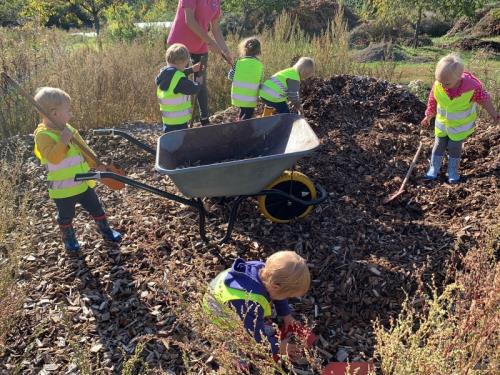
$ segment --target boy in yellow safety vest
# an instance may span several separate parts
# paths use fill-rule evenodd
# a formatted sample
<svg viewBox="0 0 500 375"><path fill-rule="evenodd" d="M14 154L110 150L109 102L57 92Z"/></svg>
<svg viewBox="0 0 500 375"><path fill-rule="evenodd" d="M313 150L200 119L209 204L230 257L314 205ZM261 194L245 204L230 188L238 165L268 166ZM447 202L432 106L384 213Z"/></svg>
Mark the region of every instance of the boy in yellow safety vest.
<svg viewBox="0 0 500 375"><path fill-rule="evenodd" d="M280 71L276 73L262 84L260 90L259 95L264 104L275 109L279 113L290 113L289 107L287 102L290 101L294 110L298 112L302 112L302 106L300 98L300 82L313 76L315 72L315 63L313 59L309 57L302 57L291 67Z"/></svg>
<svg viewBox="0 0 500 375"><path fill-rule="evenodd" d="M183 44L177 43L170 46L166 52L166 58L167 66L161 69L156 79L157 89L157 96L159 101L162 118L163 128L165 132L176 130L186 129L192 117L192 107L190 95L195 95L199 93L202 76L199 77L199 82L194 82L188 79L186 75L200 71L202 63L198 63L189 68L186 67L191 63L189 51Z"/></svg>
<svg viewBox="0 0 500 375"><path fill-rule="evenodd" d="M453 53L442 58L437 64L435 74L436 80L430 93L424 119L420 123L427 128L430 124L431 119L435 117L435 142L432 152L430 166L425 177L434 181L438 176L445 151L448 150L448 183L453 184L460 182L460 176L458 172L463 143L475 130L475 121L477 117L477 104L481 105L489 114L495 123L498 123L500 116L493 106L490 95L483 87L480 81L472 74L464 70L464 65L461 59Z"/></svg>
<svg viewBox="0 0 500 375"><path fill-rule="evenodd" d="M261 52L261 43L257 38L253 37L244 40L240 43L239 48L241 57L234 63L227 77L232 81L231 92L231 101L232 105L240 108L239 120L243 120L252 118L255 109L257 105L257 101L259 96L259 90L263 75L263 64L257 57Z"/></svg>
<svg viewBox="0 0 500 375"><path fill-rule="evenodd" d="M310 273L306 261L294 251L279 251L270 256L265 263L260 261L246 261L242 259L237 259L231 268L221 273L210 283L210 287L205 299L205 309L215 324L230 329L236 322L231 321L231 314L227 313L225 309L229 308L236 312L248 332L260 343L265 337L270 344L273 357L277 360L280 354L297 358L301 356L301 350L299 346L286 342L278 342L275 331L265 322L272 316L272 306L274 305L277 315L283 319L283 329L297 325L297 321L292 317L288 303L288 298L301 297L310 289Z"/></svg>
<svg viewBox="0 0 500 375"><path fill-rule="evenodd" d="M87 157L78 147L71 142L72 137L76 139L82 144L86 145L77 130L66 123L72 118L71 107L71 97L65 92L57 88L43 87L38 89L34 98L37 103L43 108L59 123L67 125L63 131L57 130L48 118L41 114L41 121L34 133L35 143L34 153L48 171L49 197L54 200L57 210L57 221L61 230L64 246L69 252L77 252L80 248L72 225L72 221L75 215L75 207L78 202L94 219L104 239L113 242L120 242L121 234L110 228L101 204L93 188L95 185L95 181L73 181L76 173L86 173L92 168L99 168L92 159Z"/></svg>

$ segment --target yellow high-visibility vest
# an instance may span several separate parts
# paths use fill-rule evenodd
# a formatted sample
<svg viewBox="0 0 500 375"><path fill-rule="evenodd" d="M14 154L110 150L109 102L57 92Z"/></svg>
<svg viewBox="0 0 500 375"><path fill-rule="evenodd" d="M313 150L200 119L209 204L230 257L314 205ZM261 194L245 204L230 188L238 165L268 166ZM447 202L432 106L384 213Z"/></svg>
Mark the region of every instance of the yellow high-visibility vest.
<svg viewBox="0 0 500 375"><path fill-rule="evenodd" d="M435 136L442 137L448 136L452 141L460 141L465 139L475 131L475 121L477 117L476 104L471 101L474 91L472 90L464 93L454 99L450 99L441 83L436 81L434 85L434 96L437 102L437 111L435 121Z"/></svg>

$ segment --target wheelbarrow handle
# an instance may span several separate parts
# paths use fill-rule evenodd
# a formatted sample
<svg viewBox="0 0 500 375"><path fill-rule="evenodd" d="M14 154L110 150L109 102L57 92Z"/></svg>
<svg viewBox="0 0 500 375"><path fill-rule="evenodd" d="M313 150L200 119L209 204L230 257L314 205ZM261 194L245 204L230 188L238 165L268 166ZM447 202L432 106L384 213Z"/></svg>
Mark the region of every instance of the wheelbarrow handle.
<svg viewBox="0 0 500 375"><path fill-rule="evenodd" d="M128 185L139 189L144 190L159 196L176 201L176 202L187 205L197 208L199 206L193 201L165 191L161 190L149 185L140 182L132 179L128 177L122 176L115 173L109 172L91 172L89 173L80 173L75 175L74 180L75 181L97 180L106 178L116 180Z"/></svg>
<svg viewBox="0 0 500 375"><path fill-rule="evenodd" d="M93 130L93 134L99 136L119 136L123 138L142 149L148 153L155 156L157 151L150 146L126 132L118 129L110 128L112 129L97 129Z"/></svg>

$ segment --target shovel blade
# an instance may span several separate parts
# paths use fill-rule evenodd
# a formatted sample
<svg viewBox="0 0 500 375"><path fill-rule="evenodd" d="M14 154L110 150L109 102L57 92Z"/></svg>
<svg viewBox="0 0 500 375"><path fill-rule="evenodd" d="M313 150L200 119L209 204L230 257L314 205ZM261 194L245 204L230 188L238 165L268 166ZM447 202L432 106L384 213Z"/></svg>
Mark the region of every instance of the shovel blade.
<svg viewBox="0 0 500 375"><path fill-rule="evenodd" d="M322 371L321 375L368 375L370 371L374 370L373 364L369 362L353 362L349 363L345 362L332 362L327 365Z"/></svg>

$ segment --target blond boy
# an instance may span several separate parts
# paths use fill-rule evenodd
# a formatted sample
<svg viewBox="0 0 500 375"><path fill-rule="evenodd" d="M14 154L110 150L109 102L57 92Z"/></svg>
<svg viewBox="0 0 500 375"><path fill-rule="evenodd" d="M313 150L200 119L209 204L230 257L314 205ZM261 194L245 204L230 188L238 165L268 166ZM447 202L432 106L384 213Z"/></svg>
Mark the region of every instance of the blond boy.
<svg viewBox="0 0 500 375"><path fill-rule="evenodd" d="M425 177L431 181L438 177L444 154L448 149L448 183L455 184L461 180L458 170L464 141L475 131L475 121L477 117L476 103L482 106L490 115L494 123L498 123L500 116L493 106L490 95L483 87L482 83L472 74L464 70L464 65L461 59L455 54L451 54L442 58L436 66L435 75L436 80L429 95L428 103L424 118L421 123L425 127L429 126L431 119L435 117L435 143L433 149L429 168Z"/></svg>
<svg viewBox="0 0 500 375"><path fill-rule="evenodd" d="M91 181L84 181L80 182L74 181L74 176L78 173L84 173L96 167L94 160L86 156L71 140L75 138L80 144L86 145L77 130L68 124L72 116L71 107L71 97L61 89L49 87L43 87L38 89L34 98L37 103L59 124L66 124L62 131L44 115L40 113L41 121L34 133L35 143L35 154L46 167L48 174L48 183L49 197L54 200L57 210L57 221L61 230L64 245L66 250L72 252L79 252L80 246L76 238L72 223L75 213L75 207L78 202L95 220L99 230L106 240L117 242L121 240L121 234L110 228L101 204L93 188L96 182Z"/></svg>
<svg viewBox="0 0 500 375"><path fill-rule="evenodd" d="M247 331L252 334L256 341L261 342L265 336L271 346L272 355L276 358L281 354L296 355L300 352L297 346L285 343L278 343L275 333L265 324L265 320L271 317L272 305L276 310L277 316L283 318L285 327L295 323L288 305L288 298L301 297L310 289L310 273L306 261L296 253L292 251L280 251L270 256L265 263L260 261L246 261L242 259L237 259L231 268L219 274L210 284L210 294L218 304L230 306L240 317ZM217 307L209 304L208 308L217 315Z"/></svg>
<svg viewBox="0 0 500 375"><path fill-rule="evenodd" d="M300 82L309 78L315 74L315 63L313 59L309 57L302 57L291 67L280 71L276 73L262 84L259 95L266 106L273 108L279 113L290 113L289 107L287 102L290 101L293 108L298 112L302 112L302 106L300 98Z"/></svg>
<svg viewBox="0 0 500 375"><path fill-rule="evenodd" d="M172 45L167 49L165 57L166 57L167 66L163 67L156 78L157 92L162 118L163 128L165 132L186 129L192 117L192 107L190 95L197 95L200 89L201 77L199 82L193 82L186 77L193 72L199 72L202 68L200 62L191 67L187 68L191 61L189 52L184 45L178 43Z"/></svg>

